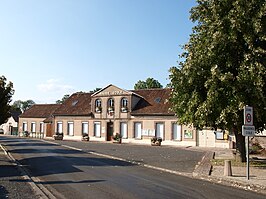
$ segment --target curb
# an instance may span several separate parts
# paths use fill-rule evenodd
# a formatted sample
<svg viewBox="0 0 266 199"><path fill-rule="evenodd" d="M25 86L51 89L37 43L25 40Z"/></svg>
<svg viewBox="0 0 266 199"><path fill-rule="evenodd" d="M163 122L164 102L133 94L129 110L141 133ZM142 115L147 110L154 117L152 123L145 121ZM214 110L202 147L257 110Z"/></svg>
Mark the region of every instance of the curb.
<svg viewBox="0 0 266 199"><path fill-rule="evenodd" d="M196 167L193 173L193 177L197 179L203 180L220 184L224 185L238 188L263 194L266 194L266 186L255 184L249 184L248 182L238 181L221 176L222 177L215 176L211 176L212 168L213 168L210 161L211 160L214 158L215 152L207 152L200 162Z"/></svg>
<svg viewBox="0 0 266 199"><path fill-rule="evenodd" d="M195 168L195 169L192 174L194 178L195 177L204 176L209 176L211 172L212 168L212 166L210 160L213 159L214 155L214 152L207 152L203 157L201 161Z"/></svg>
<svg viewBox="0 0 266 199"><path fill-rule="evenodd" d="M56 197L41 184L40 180L36 177L32 177L26 169L11 155L5 147L0 144L0 148L4 151L4 153L11 162L12 164L16 166L21 174L23 179L27 180L27 183L31 186L33 190L39 198L46 199L56 199ZM37 184L38 182L38 186Z"/></svg>
<svg viewBox="0 0 266 199"><path fill-rule="evenodd" d="M254 184L249 184L241 181L237 181L232 179L228 179L224 177L208 176L197 176L195 178L211 182L228 186L235 187L241 189L247 190L248 191L252 191L257 193L266 194L266 186Z"/></svg>

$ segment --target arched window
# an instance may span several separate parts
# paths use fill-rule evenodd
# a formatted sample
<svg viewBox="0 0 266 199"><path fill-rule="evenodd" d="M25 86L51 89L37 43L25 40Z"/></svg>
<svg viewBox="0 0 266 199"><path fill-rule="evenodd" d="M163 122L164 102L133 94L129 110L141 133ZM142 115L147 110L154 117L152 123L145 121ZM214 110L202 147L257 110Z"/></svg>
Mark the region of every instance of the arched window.
<svg viewBox="0 0 266 199"><path fill-rule="evenodd" d="M101 112L102 111L101 100L100 99L96 99L95 102L95 112Z"/></svg>
<svg viewBox="0 0 266 199"><path fill-rule="evenodd" d="M109 98L107 103L108 107L108 112L114 112L114 99L110 98Z"/></svg>
<svg viewBox="0 0 266 199"><path fill-rule="evenodd" d="M128 110L128 102L127 98L122 98L121 101L121 111L123 112L127 112Z"/></svg>

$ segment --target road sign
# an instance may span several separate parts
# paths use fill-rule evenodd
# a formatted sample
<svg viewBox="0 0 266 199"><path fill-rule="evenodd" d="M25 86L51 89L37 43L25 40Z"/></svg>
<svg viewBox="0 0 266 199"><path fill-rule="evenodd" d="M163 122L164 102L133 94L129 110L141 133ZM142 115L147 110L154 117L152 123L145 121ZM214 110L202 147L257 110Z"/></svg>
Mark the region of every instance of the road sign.
<svg viewBox="0 0 266 199"><path fill-rule="evenodd" d="M254 137L255 135L255 126L249 126L243 125L242 128L242 134L243 136L247 136Z"/></svg>
<svg viewBox="0 0 266 199"><path fill-rule="evenodd" d="M252 126L253 124L253 107L249 106L245 106L244 109L244 125L247 125Z"/></svg>

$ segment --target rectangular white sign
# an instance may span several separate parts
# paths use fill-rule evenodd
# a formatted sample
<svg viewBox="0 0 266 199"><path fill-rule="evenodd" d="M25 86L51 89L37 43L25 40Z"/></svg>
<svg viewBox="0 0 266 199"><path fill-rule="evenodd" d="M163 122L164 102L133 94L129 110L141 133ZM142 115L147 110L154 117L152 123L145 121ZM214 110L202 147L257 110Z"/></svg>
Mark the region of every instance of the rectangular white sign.
<svg viewBox="0 0 266 199"><path fill-rule="evenodd" d="M255 126L247 126L243 125L242 128L242 134L243 136L247 136L254 137L255 135Z"/></svg>

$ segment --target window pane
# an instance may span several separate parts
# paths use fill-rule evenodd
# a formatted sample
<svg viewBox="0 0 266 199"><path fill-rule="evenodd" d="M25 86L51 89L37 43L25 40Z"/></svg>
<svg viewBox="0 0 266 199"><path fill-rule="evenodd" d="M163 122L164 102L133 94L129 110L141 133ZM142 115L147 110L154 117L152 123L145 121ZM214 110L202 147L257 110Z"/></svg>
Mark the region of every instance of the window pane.
<svg viewBox="0 0 266 199"><path fill-rule="evenodd" d="M27 131L27 122L23 122L23 131Z"/></svg>
<svg viewBox="0 0 266 199"><path fill-rule="evenodd" d="M84 134L88 134L88 122L82 122L82 132L83 136Z"/></svg>
<svg viewBox="0 0 266 199"><path fill-rule="evenodd" d="M57 133L63 133L63 126L62 122L58 122L57 125Z"/></svg>
<svg viewBox="0 0 266 199"><path fill-rule="evenodd" d="M181 125L173 124L173 140L176 140L181 141Z"/></svg>
<svg viewBox="0 0 266 199"><path fill-rule="evenodd" d="M164 139L164 124L160 123L157 123L156 126L156 137L162 137L160 138Z"/></svg>
<svg viewBox="0 0 266 199"><path fill-rule="evenodd" d="M140 139L141 139L141 130L142 126L141 128L141 123L138 122L134 124L135 136L135 138Z"/></svg>
<svg viewBox="0 0 266 199"><path fill-rule="evenodd" d="M68 122L68 135L73 136L74 134L74 126L73 122Z"/></svg>
<svg viewBox="0 0 266 199"><path fill-rule="evenodd" d="M36 124L37 123L33 122L31 124L31 132L36 132Z"/></svg>
<svg viewBox="0 0 266 199"><path fill-rule="evenodd" d="M42 121L40 124L40 132L43 133L44 131L44 123Z"/></svg>
<svg viewBox="0 0 266 199"><path fill-rule="evenodd" d="M101 129L100 123L101 122L95 122L94 125L94 136L99 137L100 137L100 132L101 134L100 127Z"/></svg>
<svg viewBox="0 0 266 199"><path fill-rule="evenodd" d="M122 129L120 129L122 137L123 138L127 138L128 137L127 134L127 123L123 122L120 124L120 128Z"/></svg>

